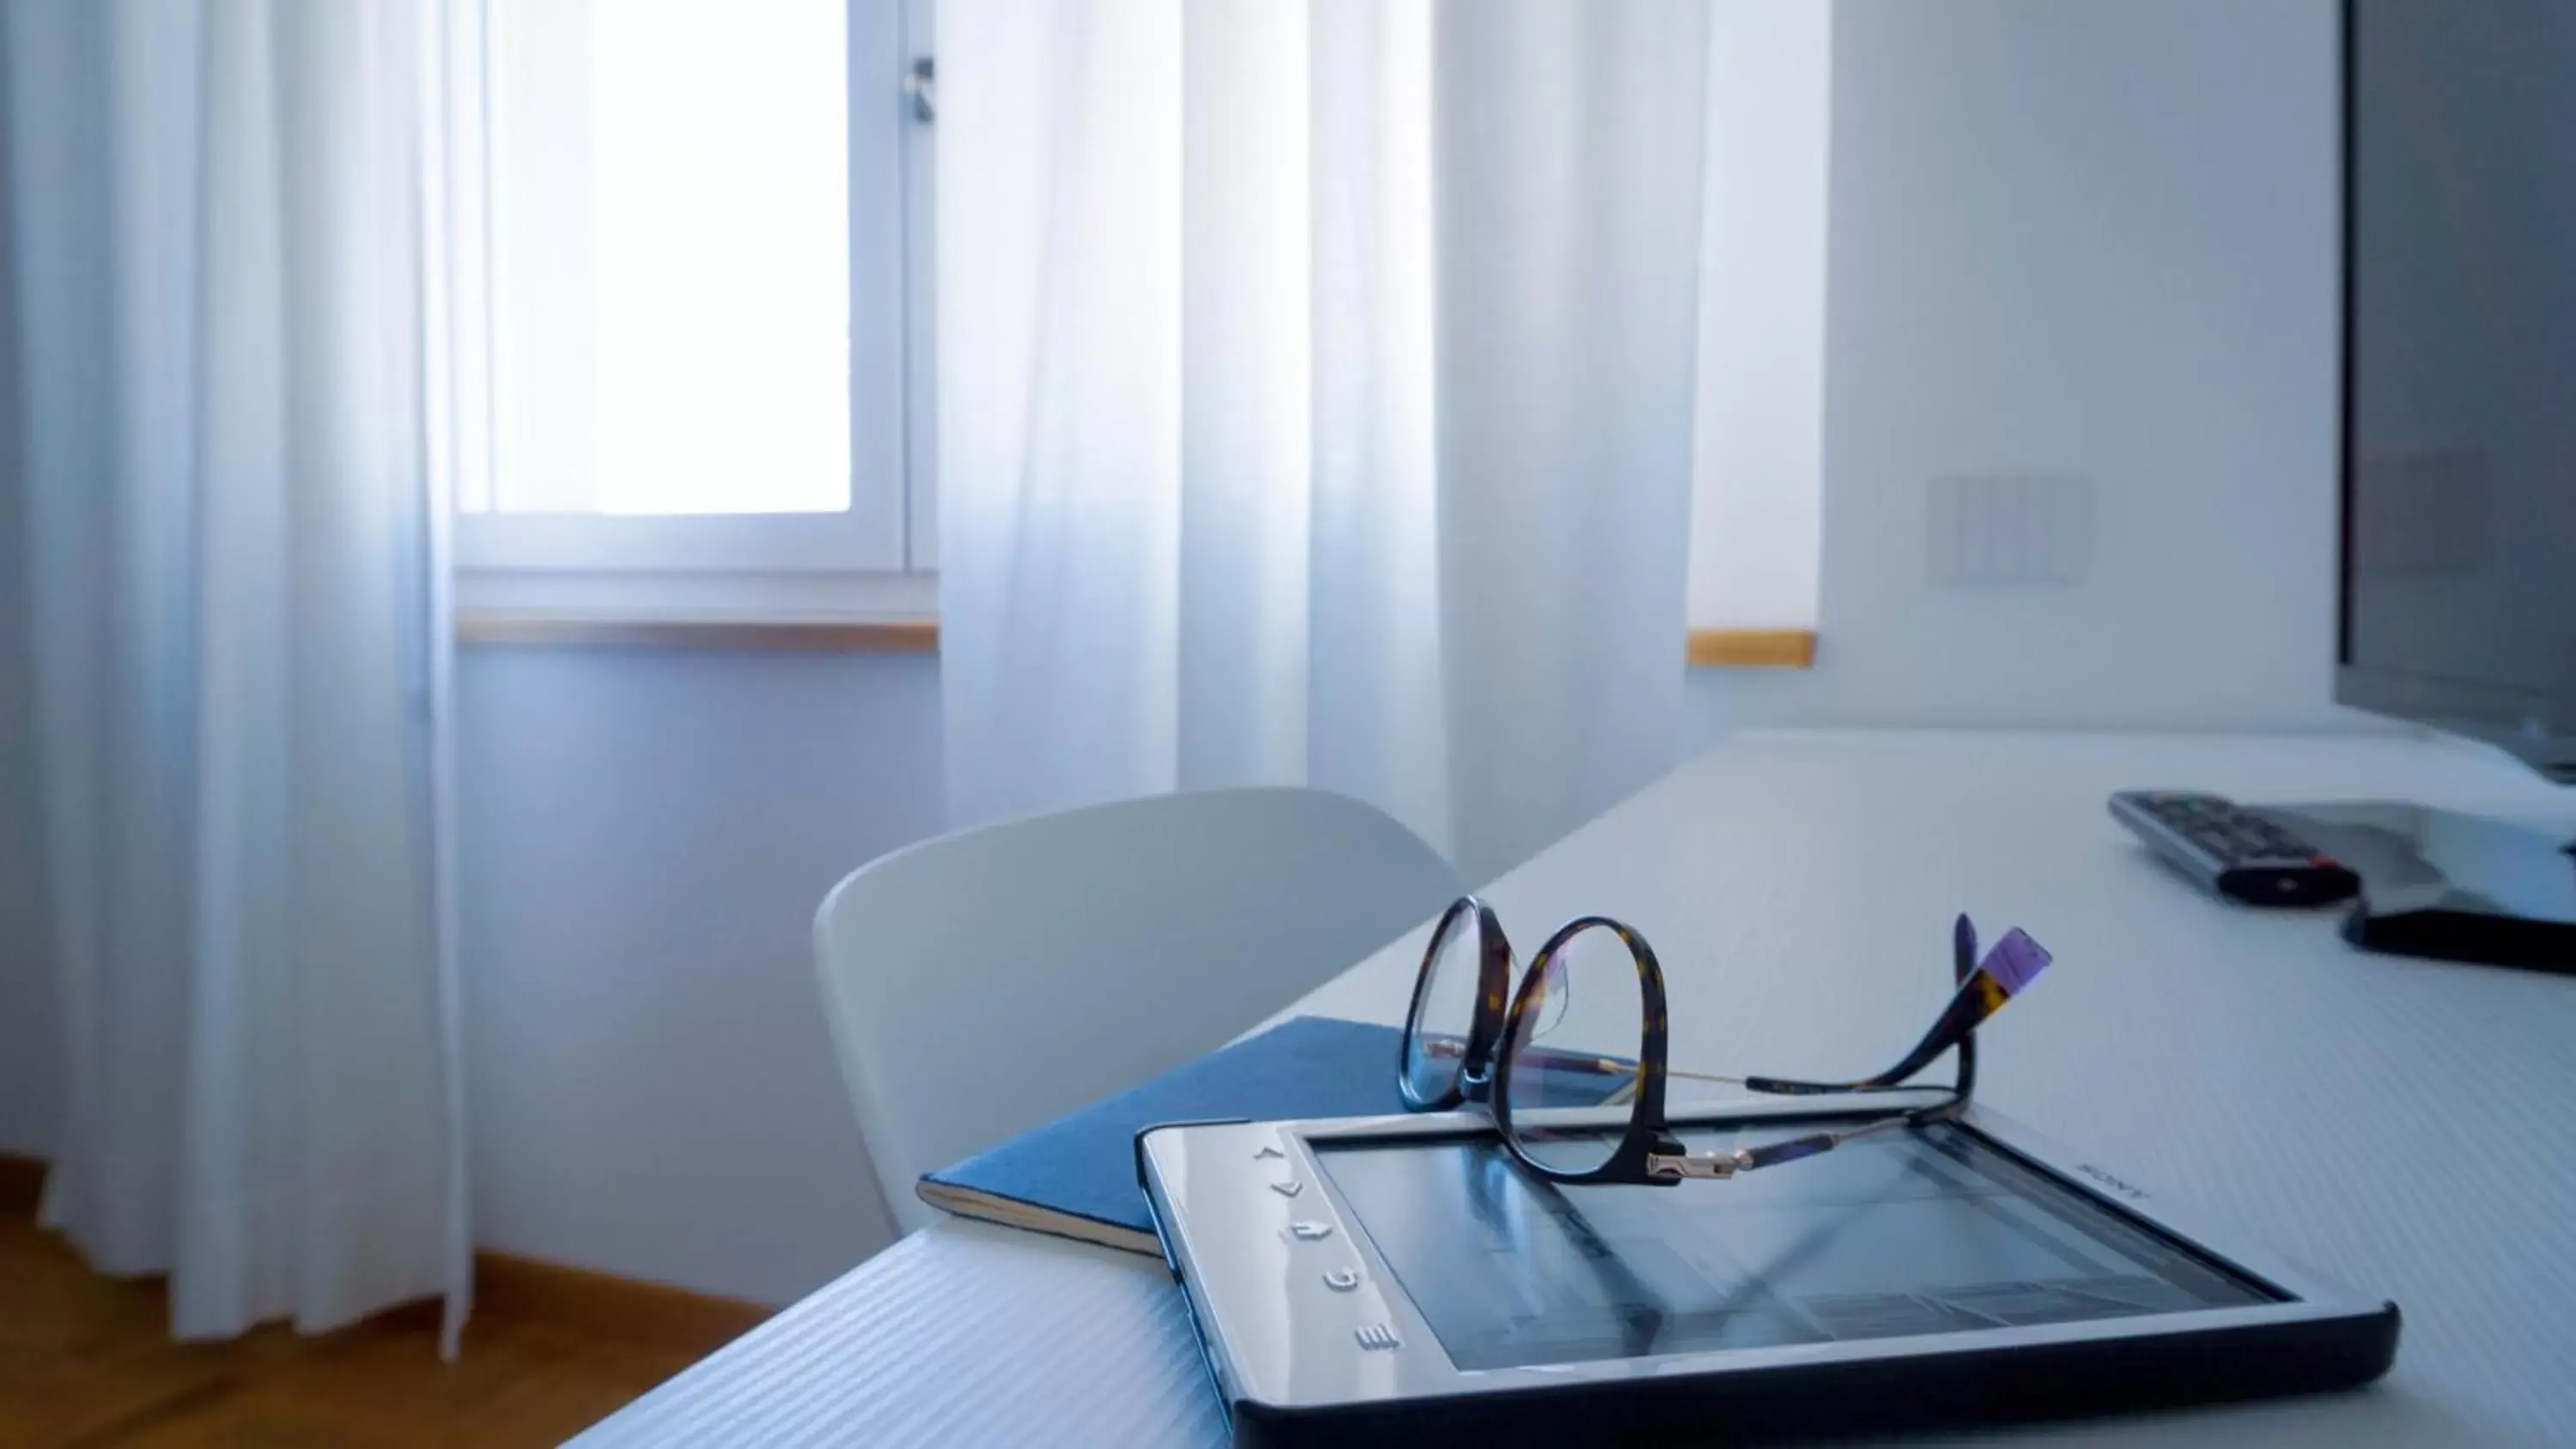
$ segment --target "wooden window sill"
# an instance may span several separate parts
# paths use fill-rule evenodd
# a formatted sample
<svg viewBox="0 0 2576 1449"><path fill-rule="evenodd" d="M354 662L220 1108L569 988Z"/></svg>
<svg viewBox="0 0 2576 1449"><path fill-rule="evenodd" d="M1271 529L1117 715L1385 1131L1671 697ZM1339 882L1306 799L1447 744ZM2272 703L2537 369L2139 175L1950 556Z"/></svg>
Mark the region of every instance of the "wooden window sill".
<svg viewBox="0 0 2576 1449"><path fill-rule="evenodd" d="M926 619L845 620L769 620L663 619L534 611L476 610L459 612L456 631L458 643L469 646L508 645L565 645L735 650L754 649L927 654L938 652L937 623Z"/></svg>
<svg viewBox="0 0 2576 1449"><path fill-rule="evenodd" d="M675 619L487 609L462 611L457 620L457 641L468 646L604 646L731 650L766 649L880 653L935 654L939 646L937 621L917 618L870 620L765 620ZM1818 639L1813 629L1692 629L1688 636L1686 661L1695 668L1811 669Z"/></svg>
<svg viewBox="0 0 2576 1449"><path fill-rule="evenodd" d="M1810 669L1814 666L1818 644L1818 633L1812 629L1694 629L1688 632L1686 661L1693 667L1722 668Z"/></svg>

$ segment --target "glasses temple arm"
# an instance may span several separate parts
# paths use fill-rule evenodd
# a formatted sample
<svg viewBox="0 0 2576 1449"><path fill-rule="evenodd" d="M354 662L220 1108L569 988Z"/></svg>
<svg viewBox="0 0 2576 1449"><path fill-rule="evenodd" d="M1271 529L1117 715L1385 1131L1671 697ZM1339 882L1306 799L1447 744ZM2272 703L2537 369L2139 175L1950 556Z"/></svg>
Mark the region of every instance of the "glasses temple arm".
<svg viewBox="0 0 2576 1449"><path fill-rule="evenodd" d="M2016 927L1999 940L1983 962L1960 976L1958 989L1915 1047L1888 1070L1854 1082L1824 1083L1765 1077L1746 1078L1747 1090L1784 1095L1813 1095L1886 1089L1908 1080L1955 1046L1963 1054L1957 1095L1966 1097L1974 1085L1974 1030L2030 985L2051 961L2048 952ZM1963 915L1954 930L1954 971L1975 953L1974 929Z"/></svg>
<svg viewBox="0 0 2576 1449"><path fill-rule="evenodd" d="M1871 1135L1937 1120L1958 1110L1956 1100L1921 1109L1880 1117L1857 1127L1809 1134L1735 1151L1649 1155L1645 1167L1651 1176L1677 1178L1727 1178L1739 1173L1801 1160Z"/></svg>

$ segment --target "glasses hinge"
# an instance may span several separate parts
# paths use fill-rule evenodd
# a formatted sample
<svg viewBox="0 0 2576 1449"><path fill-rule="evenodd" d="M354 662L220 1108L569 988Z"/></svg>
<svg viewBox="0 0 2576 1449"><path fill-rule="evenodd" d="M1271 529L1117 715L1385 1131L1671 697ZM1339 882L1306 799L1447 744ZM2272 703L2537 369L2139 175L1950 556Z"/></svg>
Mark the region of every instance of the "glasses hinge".
<svg viewBox="0 0 2576 1449"><path fill-rule="evenodd" d="M1734 1175L1741 1165L1732 1154L1712 1153L1648 1154L1645 1166L1649 1177L1671 1179L1723 1179Z"/></svg>

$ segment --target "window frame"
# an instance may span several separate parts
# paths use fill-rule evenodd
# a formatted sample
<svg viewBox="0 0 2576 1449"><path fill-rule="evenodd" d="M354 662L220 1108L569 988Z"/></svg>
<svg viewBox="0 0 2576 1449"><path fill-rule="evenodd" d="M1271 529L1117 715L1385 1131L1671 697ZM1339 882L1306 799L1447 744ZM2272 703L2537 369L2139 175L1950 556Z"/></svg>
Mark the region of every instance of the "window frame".
<svg viewBox="0 0 2576 1449"><path fill-rule="evenodd" d="M848 83L851 502L841 513L661 515L454 513L454 554L459 612L647 620L925 619L935 613L935 459L932 129L906 81L916 60L930 56L936 0L845 0ZM491 94L483 72L491 0L478 0L469 19L449 27L448 155L473 158L488 154ZM485 429L466 467L494 468L492 317L466 305L458 332L467 392L485 390L475 414ZM460 289L478 287L485 310L494 302L489 189L476 209L459 208L450 264Z"/></svg>

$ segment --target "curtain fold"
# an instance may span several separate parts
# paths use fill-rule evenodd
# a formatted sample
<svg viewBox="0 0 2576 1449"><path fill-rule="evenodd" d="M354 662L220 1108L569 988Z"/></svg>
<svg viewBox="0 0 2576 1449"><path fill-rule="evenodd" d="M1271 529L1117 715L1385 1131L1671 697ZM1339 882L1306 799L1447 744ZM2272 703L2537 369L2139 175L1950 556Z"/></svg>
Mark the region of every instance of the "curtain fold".
<svg viewBox="0 0 2576 1449"><path fill-rule="evenodd" d="M1679 750L1708 24L1702 0L1303 0L946 0L941 9L940 382L942 665L953 825L1168 789L1248 783L1314 784L1370 799L1446 849L1471 878L1488 878L1666 769Z"/></svg>
<svg viewBox="0 0 2576 1449"><path fill-rule="evenodd" d="M1704 2L1565 5L1554 0L1456 0L1440 7L1434 42L1439 336L1437 413L1444 677L1451 717L1474 720L1450 738L1456 839L1511 842L1513 862L1666 772L1680 752L1698 327L1708 15Z"/></svg>
<svg viewBox="0 0 2576 1449"><path fill-rule="evenodd" d="M104 1272L168 1273L174 1333L225 1337L276 1317L317 1332L406 1299L446 1296L451 1350L467 1301L453 945L443 922L444 508L428 459L420 106L428 0L15 0L0 15L0 84L11 112L0 180L11 192L23 413L21 466L43 818L39 841L64 1029L66 1117L44 1210Z"/></svg>

